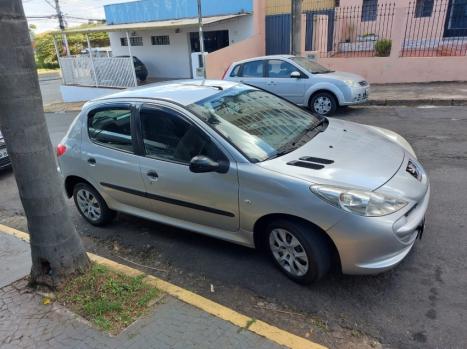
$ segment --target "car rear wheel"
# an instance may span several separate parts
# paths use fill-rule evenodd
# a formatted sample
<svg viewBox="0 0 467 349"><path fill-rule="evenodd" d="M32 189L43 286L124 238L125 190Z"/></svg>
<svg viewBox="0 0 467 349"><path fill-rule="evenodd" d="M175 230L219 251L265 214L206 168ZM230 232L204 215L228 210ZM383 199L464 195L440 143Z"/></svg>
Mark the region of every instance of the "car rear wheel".
<svg viewBox="0 0 467 349"><path fill-rule="evenodd" d="M320 115L327 116L335 113L337 106L337 101L335 97L331 93L327 92L317 92L310 100L309 106L311 111L316 113Z"/></svg>
<svg viewBox="0 0 467 349"><path fill-rule="evenodd" d="M266 229L268 251L276 265L291 279L302 284L309 284L322 278L329 270L331 266L331 250L328 242L322 234L318 232L310 225L290 220L278 220L269 224Z"/></svg>
<svg viewBox="0 0 467 349"><path fill-rule="evenodd" d="M102 226L110 222L115 217L115 211L109 209L106 203L99 193L91 186L85 183L79 183L74 186L73 195L76 207L82 216L91 224L97 226Z"/></svg>

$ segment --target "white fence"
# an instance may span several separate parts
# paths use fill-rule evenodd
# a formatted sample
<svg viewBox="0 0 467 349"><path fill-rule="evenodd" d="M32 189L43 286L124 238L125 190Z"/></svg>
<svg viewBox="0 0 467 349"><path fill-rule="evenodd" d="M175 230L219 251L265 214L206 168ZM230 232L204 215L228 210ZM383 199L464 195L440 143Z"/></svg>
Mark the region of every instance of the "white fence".
<svg viewBox="0 0 467 349"><path fill-rule="evenodd" d="M84 86L107 87L124 88L137 86L137 82L135 77L134 66L131 57L105 57L99 58L93 57L92 59L88 56L74 56L70 57L60 57L59 62L62 72L63 79L65 85L79 85Z"/></svg>

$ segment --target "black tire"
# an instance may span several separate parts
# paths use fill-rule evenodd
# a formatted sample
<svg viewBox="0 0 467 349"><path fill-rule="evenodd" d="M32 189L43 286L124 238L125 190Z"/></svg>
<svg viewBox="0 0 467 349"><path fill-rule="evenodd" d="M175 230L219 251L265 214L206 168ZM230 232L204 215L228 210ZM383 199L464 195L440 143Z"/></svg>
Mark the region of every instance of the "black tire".
<svg viewBox="0 0 467 349"><path fill-rule="evenodd" d="M309 102L309 107L312 112L323 116L329 116L335 113L337 109L338 105L337 99L336 98L332 93L322 91L324 92L319 92L313 95ZM321 109L316 107L315 104L319 99L320 98L322 98L328 101L329 105L325 104L330 108L325 112Z"/></svg>
<svg viewBox="0 0 467 349"><path fill-rule="evenodd" d="M308 285L320 279L327 274L331 267L331 249L325 236L321 232L316 230L312 225L285 219L281 219L271 222L266 226L265 243L268 253L278 268L294 281L301 284ZM270 244L270 238L274 229L283 229L290 233L301 243L298 253L302 247L308 260L308 264L307 272L299 276L294 273L287 270L275 257Z"/></svg>
<svg viewBox="0 0 467 349"><path fill-rule="evenodd" d="M110 209L107 205L105 201L95 188L90 185L86 183L81 182L76 184L73 189L73 196L75 204L80 214L91 224L97 226L103 226L107 224L112 221L115 216L116 212ZM78 193L83 190L89 192L95 199L100 210L100 215L96 219L92 219L85 214L82 210L78 201Z"/></svg>

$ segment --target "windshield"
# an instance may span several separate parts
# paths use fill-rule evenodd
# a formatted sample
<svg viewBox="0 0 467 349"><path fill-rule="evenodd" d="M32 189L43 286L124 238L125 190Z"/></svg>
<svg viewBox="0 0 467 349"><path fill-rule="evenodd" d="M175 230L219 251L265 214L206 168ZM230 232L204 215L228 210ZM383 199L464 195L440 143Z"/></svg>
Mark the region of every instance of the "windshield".
<svg viewBox="0 0 467 349"><path fill-rule="evenodd" d="M259 162L278 155L286 150L290 150L303 135L320 123L320 119L292 104L275 96L248 86L236 86L186 107L196 114L228 140L253 162Z"/></svg>
<svg viewBox="0 0 467 349"><path fill-rule="evenodd" d="M311 61L303 57L294 57L290 59L292 60L298 64L309 72L313 74L319 74L328 73L332 72L332 71L325 67L317 63L318 62Z"/></svg>

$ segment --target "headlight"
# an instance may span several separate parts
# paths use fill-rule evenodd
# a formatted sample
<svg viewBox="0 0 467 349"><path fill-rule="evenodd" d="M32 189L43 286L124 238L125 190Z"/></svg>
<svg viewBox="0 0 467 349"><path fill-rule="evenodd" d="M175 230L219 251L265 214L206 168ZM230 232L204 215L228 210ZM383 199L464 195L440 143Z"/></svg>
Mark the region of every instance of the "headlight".
<svg viewBox="0 0 467 349"><path fill-rule="evenodd" d="M344 80L344 83L350 87L358 87L359 85L357 81L351 80Z"/></svg>
<svg viewBox="0 0 467 349"><path fill-rule="evenodd" d="M311 185L310 190L322 199L334 206L349 212L363 216L372 217L388 215L397 211L406 206L408 202L399 198L393 197L379 193L339 187L322 185Z"/></svg>

